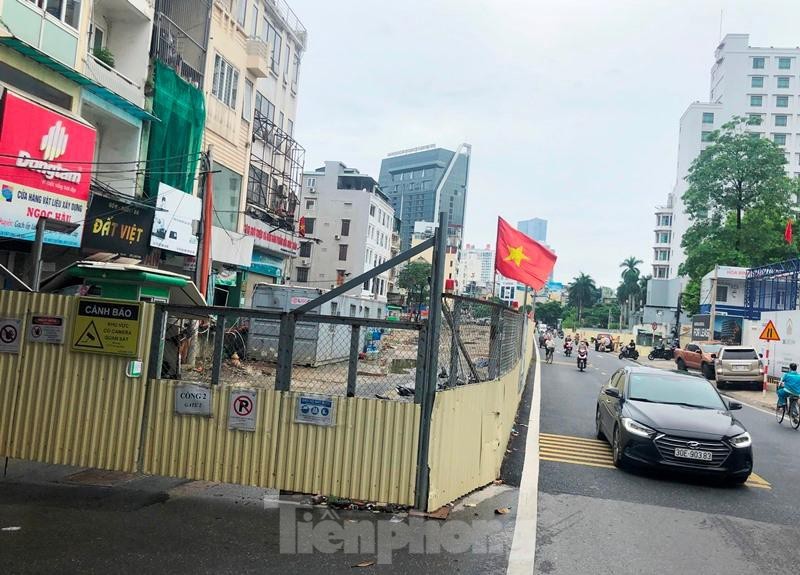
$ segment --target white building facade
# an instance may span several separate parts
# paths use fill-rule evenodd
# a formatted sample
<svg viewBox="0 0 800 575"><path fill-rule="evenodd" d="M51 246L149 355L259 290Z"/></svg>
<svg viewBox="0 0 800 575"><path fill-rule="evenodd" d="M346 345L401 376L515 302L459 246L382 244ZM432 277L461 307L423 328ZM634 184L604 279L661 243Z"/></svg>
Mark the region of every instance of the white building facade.
<svg viewBox="0 0 800 575"><path fill-rule="evenodd" d="M494 262L494 250L490 244L486 244L483 248L468 243L463 251L459 269L459 287L462 292L470 292L474 289L479 290L490 287L493 278Z"/></svg>
<svg viewBox="0 0 800 575"><path fill-rule="evenodd" d="M394 210L374 179L340 162L329 161L320 169L304 173L299 211L305 226L305 238L300 238L300 255L295 260L290 283L324 289L331 289L358 275L375 267L391 258ZM367 282L354 295L368 296L382 302L386 301L389 284L389 272L387 271Z"/></svg>
<svg viewBox="0 0 800 575"><path fill-rule="evenodd" d="M676 182L666 205L657 207L653 249L653 278L675 278L686 257L680 242L690 224L681 199L688 186L685 179L692 163L706 145L710 133L719 128L734 116L742 116L760 120L760 124L748 127L748 131L770 139L784 148L787 160L786 168L789 175L800 175L800 76L800 48L765 48L749 46L749 36L745 34L727 34L715 51L715 62L711 70L710 98L708 102L696 102L690 105L681 118Z"/></svg>

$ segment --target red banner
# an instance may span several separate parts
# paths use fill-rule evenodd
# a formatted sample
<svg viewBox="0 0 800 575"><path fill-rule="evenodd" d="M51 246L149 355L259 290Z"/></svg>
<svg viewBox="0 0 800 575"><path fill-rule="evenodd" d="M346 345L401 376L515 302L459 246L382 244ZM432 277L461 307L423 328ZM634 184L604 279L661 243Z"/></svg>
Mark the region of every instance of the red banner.
<svg viewBox="0 0 800 575"><path fill-rule="evenodd" d="M34 103L6 90L0 113L0 180L82 201L88 201L95 142L95 130L91 127Z"/></svg>

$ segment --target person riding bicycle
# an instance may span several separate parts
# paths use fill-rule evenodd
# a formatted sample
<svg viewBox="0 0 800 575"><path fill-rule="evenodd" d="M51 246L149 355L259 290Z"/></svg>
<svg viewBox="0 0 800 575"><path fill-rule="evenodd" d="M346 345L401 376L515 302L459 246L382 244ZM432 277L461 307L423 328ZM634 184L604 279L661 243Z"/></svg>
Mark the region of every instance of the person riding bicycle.
<svg viewBox="0 0 800 575"><path fill-rule="evenodd" d="M789 367L789 371L784 374L783 375L776 391L778 398L778 407L786 406L786 399L792 395L800 397L800 374L797 373L797 363L791 363Z"/></svg>
<svg viewBox="0 0 800 575"><path fill-rule="evenodd" d="M551 359L554 353L555 347L555 343L554 339L550 338L546 341L545 345L546 347L546 359Z"/></svg>

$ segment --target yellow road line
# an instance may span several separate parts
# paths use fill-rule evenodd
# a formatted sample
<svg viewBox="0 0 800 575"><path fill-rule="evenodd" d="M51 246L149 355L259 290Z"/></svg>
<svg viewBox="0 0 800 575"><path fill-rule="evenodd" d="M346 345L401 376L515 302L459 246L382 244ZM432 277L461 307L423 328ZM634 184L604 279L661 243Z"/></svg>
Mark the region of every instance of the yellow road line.
<svg viewBox="0 0 800 575"><path fill-rule="evenodd" d="M604 445L607 447L608 443L602 440L595 439L591 438L586 438L574 436L568 436L555 434L541 433L539 438L546 439L551 439L561 441L565 441L580 442Z"/></svg>
<svg viewBox="0 0 800 575"><path fill-rule="evenodd" d="M540 460L555 462L565 463L569 463L587 466L605 468L611 469L615 469L614 465L609 465L597 463L586 462L582 462L578 463L573 461L566 460L558 458L546 457L540 457Z"/></svg>
<svg viewBox="0 0 800 575"><path fill-rule="evenodd" d="M613 464L613 459L610 457L594 457L580 456L555 452L543 452L539 455L552 458L557 458L565 462L578 463L578 464L586 462L594 463Z"/></svg>
<svg viewBox="0 0 800 575"><path fill-rule="evenodd" d="M585 449L570 447L545 444L546 443L540 443L540 450L548 450L556 452L561 452L581 455L604 456L609 456L613 453L611 449L604 450L602 449Z"/></svg>

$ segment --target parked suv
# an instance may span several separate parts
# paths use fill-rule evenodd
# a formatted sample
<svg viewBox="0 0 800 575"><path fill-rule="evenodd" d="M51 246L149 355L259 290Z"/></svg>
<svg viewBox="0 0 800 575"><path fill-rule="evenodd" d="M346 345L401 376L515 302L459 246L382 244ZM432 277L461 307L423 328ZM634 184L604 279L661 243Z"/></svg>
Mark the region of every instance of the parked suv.
<svg viewBox="0 0 800 575"><path fill-rule="evenodd" d="M757 352L752 347L726 346L721 348L714 362L717 389L723 389L733 383L748 383L754 385L757 390L762 389L763 365Z"/></svg>

